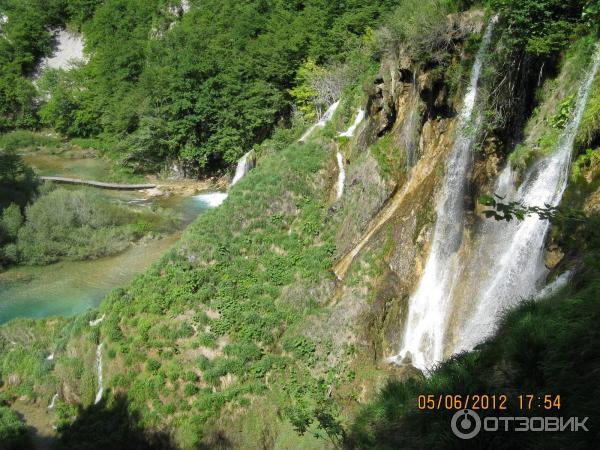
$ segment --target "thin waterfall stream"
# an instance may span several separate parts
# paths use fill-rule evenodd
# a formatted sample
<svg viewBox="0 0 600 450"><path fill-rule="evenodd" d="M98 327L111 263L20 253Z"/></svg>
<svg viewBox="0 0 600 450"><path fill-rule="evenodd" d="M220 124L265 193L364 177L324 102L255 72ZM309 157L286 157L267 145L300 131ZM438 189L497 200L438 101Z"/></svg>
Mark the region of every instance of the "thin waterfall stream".
<svg viewBox="0 0 600 450"><path fill-rule="evenodd" d="M229 187L230 188L236 184L254 167L254 163L249 159L251 151L249 151L242 156L238 161L235 172ZM212 207L218 207L223 203L228 196L228 192L211 192L200 194L194 196L195 199L204 203Z"/></svg>
<svg viewBox="0 0 600 450"><path fill-rule="evenodd" d="M307 129L307 130L300 138L297 142L304 143L317 127L322 129L333 116L339 105L340 101L338 100L330 105L319 121Z"/></svg>
<svg viewBox="0 0 600 450"><path fill-rule="evenodd" d="M103 384L102 356L102 349L103 343L99 343L97 347L96 352L96 359L97 379L97 383L98 387L94 402L94 404L98 404L102 398L104 385Z"/></svg>
<svg viewBox="0 0 600 450"><path fill-rule="evenodd" d="M342 154L338 150L336 153L336 158L338 166L338 177L336 185L336 199L338 200L342 197L344 189L345 177L345 171Z"/></svg>
<svg viewBox="0 0 600 450"><path fill-rule="evenodd" d="M339 200L343 195L345 179L346 175L345 170L343 156L339 150L339 146L336 152L336 158L338 166L338 177L336 185L336 200ZM339 133L338 136L342 137L346 137L350 138L354 136L356 130L359 125L363 120L365 116L365 109L358 109L356 116L353 122L348 129L344 131Z"/></svg>
<svg viewBox="0 0 600 450"><path fill-rule="evenodd" d="M252 164L249 158L250 152L247 152L240 158L237 164L235 173L230 186L234 185L242 179L252 168Z"/></svg>
<svg viewBox="0 0 600 450"><path fill-rule="evenodd" d="M355 118L353 122L350 127L346 130L342 132L338 133L340 137L353 137L356 130L359 124L361 123L365 116L365 110L363 109L359 109Z"/></svg>

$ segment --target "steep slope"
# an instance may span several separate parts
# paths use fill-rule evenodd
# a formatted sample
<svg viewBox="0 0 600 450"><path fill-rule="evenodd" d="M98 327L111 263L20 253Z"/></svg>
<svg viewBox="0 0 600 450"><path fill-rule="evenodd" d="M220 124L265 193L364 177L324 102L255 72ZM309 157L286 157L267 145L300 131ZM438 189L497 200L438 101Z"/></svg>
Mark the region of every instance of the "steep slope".
<svg viewBox="0 0 600 450"><path fill-rule="evenodd" d="M560 105L580 83L579 76L555 77L565 59L588 65L591 34L573 55L554 51L544 57L527 56L527 69L498 70L514 54L505 52L512 29L505 20L487 42L503 57L488 58L480 80L468 80L490 16L478 11L450 15L426 9L441 5L433 0L412 11L404 2L394 19L420 14L416 33L402 28L402 44L382 53L381 71L364 86L354 83L332 105L330 120L301 137L303 130L287 130L256 148L257 166L232 187L224 204L193 222L179 243L150 270L129 285L112 293L98 310L77 318L16 321L0 328L1 401L15 408L25 405L45 418L44 433L53 434L62 448L132 447L136 448L297 448L430 446L457 445L448 432L448 415L415 412L415 394L433 392L517 392L528 387L540 395L554 388L587 414L592 403L581 394L588 388L591 399L599 398L588 377L595 372L596 268L581 270L583 257L596 254L567 238L570 233L597 242L594 229L566 223L554 225L551 244L569 255L555 267L554 277L569 263L577 272L574 288L568 287L554 300L526 304L504 318L498 337L474 352L452 358L428 379L409 364L391 365L385 359L397 355L405 334L410 302L435 247L436 222L445 211L435 206L444 195L444 182L458 137L470 138L462 182L448 213L459 213L464 245L453 258L469 258L474 235L485 220L476 201L478 194L491 190L510 152L516 168L523 171L540 156L536 146L552 118L561 112ZM578 182L566 194L578 208L598 209L597 114L585 109L577 151L593 146L576 159ZM514 100L519 115L497 123L488 118L500 95L512 98L524 95ZM460 115L466 106L483 110L480 132L466 136ZM570 372L560 372L560 366L584 367L572 396L566 387ZM532 113L538 82L555 90ZM491 89L505 73L513 92ZM349 133L357 110L365 110L365 118ZM598 106L596 80L589 105ZM577 341L583 337L591 340L577 354ZM390 377L402 380L379 391ZM544 64L555 58L553 69L543 72ZM375 398L355 420L355 411ZM556 301L568 292L574 300Z"/></svg>

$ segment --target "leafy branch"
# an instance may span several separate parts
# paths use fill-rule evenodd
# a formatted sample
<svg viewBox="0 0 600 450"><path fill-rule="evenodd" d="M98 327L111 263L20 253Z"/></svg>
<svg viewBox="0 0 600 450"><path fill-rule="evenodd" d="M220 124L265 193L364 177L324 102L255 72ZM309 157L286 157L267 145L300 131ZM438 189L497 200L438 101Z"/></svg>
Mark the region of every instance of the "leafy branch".
<svg viewBox="0 0 600 450"><path fill-rule="evenodd" d="M543 207L537 206L528 206L516 201L505 203L496 200L502 200L505 198L497 195L484 194L479 197L479 203L493 209L488 209L482 212L488 218L492 218L499 221L501 220L510 221L514 219L519 220L523 220L527 217L536 214L542 220L548 220L553 223L576 222L584 223L588 219L584 212L577 209L559 206L553 206L546 203Z"/></svg>

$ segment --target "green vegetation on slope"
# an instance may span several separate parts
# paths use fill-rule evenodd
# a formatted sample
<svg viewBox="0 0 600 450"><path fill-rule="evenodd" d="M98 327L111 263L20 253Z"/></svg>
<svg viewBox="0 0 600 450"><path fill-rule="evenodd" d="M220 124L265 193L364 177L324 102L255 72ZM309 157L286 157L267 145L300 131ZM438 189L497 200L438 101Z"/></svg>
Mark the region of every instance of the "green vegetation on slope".
<svg viewBox="0 0 600 450"><path fill-rule="evenodd" d="M27 429L24 423L19 418L15 412L0 402L0 450L24 450L29 447L30 443L27 433Z"/></svg>
<svg viewBox="0 0 600 450"><path fill-rule="evenodd" d="M46 398L62 382L63 397L58 401L59 431L64 442L70 442L79 425L69 426L73 412L63 396L67 385L70 403L76 395L84 408L90 405L94 388L92 355L94 342L104 342L107 409L113 408L124 398L137 423L146 430L172 431L178 445L189 448L197 444L209 422L217 420L223 409L241 410L269 387L278 386L282 390L281 405L284 416L304 430L332 382L342 382L345 372L340 368L331 368L327 373L313 372L320 346L297 327L304 319L317 311L322 294L285 300L289 287L328 284L332 276L328 270L332 263L333 237L327 218L328 178L324 169L331 156L317 145L308 144L302 147L294 145L281 152L263 158L258 166L232 190L228 199L221 207L203 214L190 226L180 244L157 265L126 288L113 292L103 304L100 313L107 316L98 328L81 328L87 318L72 319L64 325L52 326L47 322L40 322L40 329L55 329L48 335L42 331L25 347L6 344L2 351L0 373L7 396L20 396L27 385L29 396ZM53 363L46 363L41 348L57 348ZM21 327L29 327L30 321L14 321L12 335L19 335ZM34 368L41 365L53 375L40 378ZM80 368L69 355L73 351L83 355ZM19 384L7 382L11 373L19 373ZM78 442L95 439L93 435L77 437ZM117 442L124 437L115 432L111 437ZM92 420L91 409L80 416ZM96 408L97 417L103 414L102 406ZM80 373L81 381L74 381L75 373Z"/></svg>

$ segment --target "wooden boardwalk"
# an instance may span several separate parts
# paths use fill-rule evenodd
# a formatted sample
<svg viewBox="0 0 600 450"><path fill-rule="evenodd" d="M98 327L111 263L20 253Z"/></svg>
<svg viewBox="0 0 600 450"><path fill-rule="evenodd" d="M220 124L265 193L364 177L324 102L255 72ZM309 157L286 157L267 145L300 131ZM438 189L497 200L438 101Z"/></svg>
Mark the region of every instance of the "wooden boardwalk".
<svg viewBox="0 0 600 450"><path fill-rule="evenodd" d="M62 177L46 176L38 177L45 181L49 181L59 183L70 184L85 185L104 189L121 190L139 190L155 188L156 184L122 184L101 182L92 180L86 180Z"/></svg>

